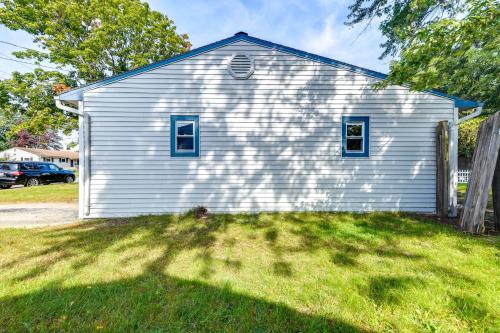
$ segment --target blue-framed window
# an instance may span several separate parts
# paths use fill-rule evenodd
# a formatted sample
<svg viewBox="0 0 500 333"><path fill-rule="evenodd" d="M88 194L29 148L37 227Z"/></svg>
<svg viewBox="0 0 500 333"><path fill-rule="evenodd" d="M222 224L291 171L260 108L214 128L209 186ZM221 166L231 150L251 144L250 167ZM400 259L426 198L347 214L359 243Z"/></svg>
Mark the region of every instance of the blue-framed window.
<svg viewBox="0 0 500 333"><path fill-rule="evenodd" d="M200 148L199 131L199 116L185 115L171 115L170 118L171 142L170 149L172 157L199 157Z"/></svg>
<svg viewBox="0 0 500 333"><path fill-rule="evenodd" d="M342 116L342 157L369 157L369 117L361 116Z"/></svg>

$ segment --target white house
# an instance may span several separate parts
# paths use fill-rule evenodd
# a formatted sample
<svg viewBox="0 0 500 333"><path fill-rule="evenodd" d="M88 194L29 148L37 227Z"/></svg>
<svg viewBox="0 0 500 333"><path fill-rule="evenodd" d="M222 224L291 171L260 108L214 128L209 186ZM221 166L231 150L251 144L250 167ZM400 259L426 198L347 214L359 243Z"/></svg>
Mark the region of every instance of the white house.
<svg viewBox="0 0 500 333"><path fill-rule="evenodd" d="M178 56L63 93L56 100L62 110L80 113L80 217L129 216L184 211L199 205L218 212L315 210L338 211L398 211L435 212L436 172L435 128L438 121L447 120L450 124L451 179L451 215L456 203L456 164L458 112L460 108L480 108L480 104L446 95L438 91L412 92L401 86L393 86L381 91L372 90L372 85L386 78L383 74L239 33L234 36Z"/></svg>
<svg viewBox="0 0 500 333"><path fill-rule="evenodd" d="M19 147L14 147L1 152L0 153L0 159L10 161L35 161L52 162L61 167L67 169L77 169L79 162L79 154L77 151L59 150L53 150Z"/></svg>

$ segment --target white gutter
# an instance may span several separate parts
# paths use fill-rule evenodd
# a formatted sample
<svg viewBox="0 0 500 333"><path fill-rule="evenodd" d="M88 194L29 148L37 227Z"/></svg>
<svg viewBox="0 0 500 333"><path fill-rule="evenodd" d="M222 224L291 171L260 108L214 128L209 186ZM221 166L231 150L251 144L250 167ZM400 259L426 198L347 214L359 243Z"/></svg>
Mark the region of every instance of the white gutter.
<svg viewBox="0 0 500 333"><path fill-rule="evenodd" d="M58 97L55 97L55 103L57 108L64 111L76 114L79 116L79 158L80 161L79 166L79 218L83 218L90 214L90 155L90 117L86 112L84 114L83 101L78 101L78 109L62 104Z"/></svg>
<svg viewBox="0 0 500 333"><path fill-rule="evenodd" d="M462 118L458 119L456 125L458 125L466 121L474 118L478 116L482 113L483 108L483 104L481 103L475 110L474 112Z"/></svg>
<svg viewBox="0 0 500 333"><path fill-rule="evenodd" d="M80 115L78 116L83 116L83 112L82 114L80 110L64 105L56 96L55 99L56 107L61 110L68 112L74 113Z"/></svg>

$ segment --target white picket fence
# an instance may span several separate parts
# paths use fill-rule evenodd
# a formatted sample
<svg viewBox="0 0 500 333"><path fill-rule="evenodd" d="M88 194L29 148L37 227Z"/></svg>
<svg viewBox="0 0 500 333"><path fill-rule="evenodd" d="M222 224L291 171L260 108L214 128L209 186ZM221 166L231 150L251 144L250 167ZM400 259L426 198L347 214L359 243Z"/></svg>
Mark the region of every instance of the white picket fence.
<svg viewBox="0 0 500 333"><path fill-rule="evenodd" d="M467 183L469 182L469 178L470 172L469 170L458 170L458 183Z"/></svg>

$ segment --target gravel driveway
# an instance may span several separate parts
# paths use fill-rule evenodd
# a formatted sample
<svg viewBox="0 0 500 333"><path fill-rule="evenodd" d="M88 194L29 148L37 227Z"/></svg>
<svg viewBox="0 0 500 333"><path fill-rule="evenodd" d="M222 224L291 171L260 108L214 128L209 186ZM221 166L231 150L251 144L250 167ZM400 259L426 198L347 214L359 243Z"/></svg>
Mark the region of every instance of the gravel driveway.
<svg viewBox="0 0 500 333"><path fill-rule="evenodd" d="M78 217L78 203L24 203L22 204L0 204L0 228L5 227L35 227L53 225L58 225L71 223L77 221Z"/></svg>

